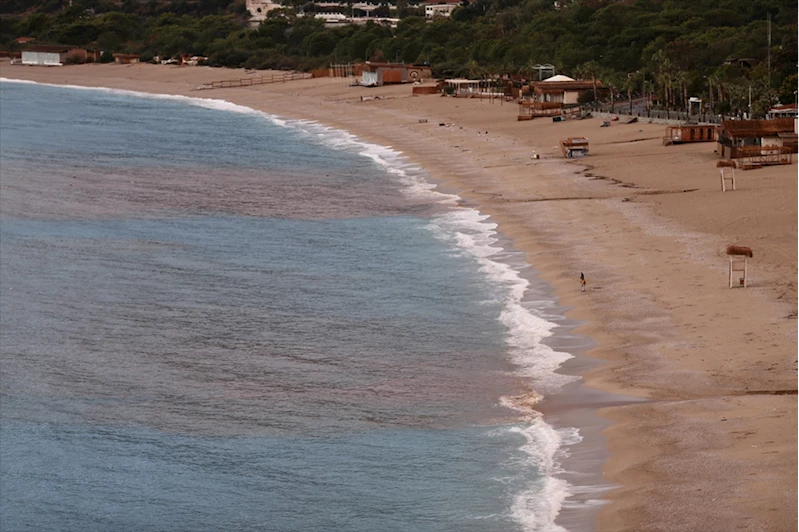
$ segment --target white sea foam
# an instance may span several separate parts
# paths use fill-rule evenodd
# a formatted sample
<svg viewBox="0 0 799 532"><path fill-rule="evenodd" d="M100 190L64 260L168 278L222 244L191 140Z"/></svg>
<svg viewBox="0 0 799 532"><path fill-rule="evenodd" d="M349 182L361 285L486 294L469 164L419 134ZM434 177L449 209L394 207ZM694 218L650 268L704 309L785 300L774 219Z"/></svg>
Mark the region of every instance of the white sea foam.
<svg viewBox="0 0 799 532"><path fill-rule="evenodd" d="M571 354L559 352L544 344L543 340L552 335L557 324L547 320L523 301L530 283L520 273L522 262L518 253L511 253L500 246L497 225L476 209L458 207L433 218L428 227L435 236L453 245L455 249L474 258L489 282L497 286L497 295L504 303L500 318L506 329L509 352L520 374L528 378L532 388L524 397L503 397L501 403L530 415L530 425L515 429L525 436L525 442L520 449L526 455L525 470L542 475L515 496L511 510L513 519L528 531L563 531L554 522L564 501L571 493L569 483L555 476L560 472L560 460L566 456L563 446L577 443L581 439L577 429L569 428L556 430L541 419L531 407L543 398L542 393L551 393L575 378L554 372ZM288 125L298 127L331 148L352 151L372 160L398 179L408 194L427 198L445 204L456 205L461 200L460 196L438 192L435 185L429 183L420 168L408 163L401 153L389 147L364 142L350 133L307 121L290 121ZM510 263L515 259L519 262L515 267Z"/></svg>
<svg viewBox="0 0 799 532"><path fill-rule="evenodd" d="M299 129L328 148L356 153L371 160L396 179L407 195L445 204L454 204L461 199L458 195L446 194L436 190L437 186L427 182L422 168L409 162L401 152L390 147L367 142L346 131L329 127L314 121L304 120L288 120L285 125Z"/></svg>
<svg viewBox="0 0 799 532"><path fill-rule="evenodd" d="M554 523L564 501L572 492L568 483L556 476L560 471L560 460L566 455L563 447L581 441L577 428L555 429L543 421L531 407L543 397L539 394L550 394L574 378L554 372L570 355L553 349L543 343L557 325L529 307L523 300L530 283L520 275L521 261L498 244L497 225L476 209L459 207L435 217L428 226L435 236L450 243L460 252L472 256L489 282L495 285L503 306L499 319L507 330L506 340L512 361L518 368L519 373L529 379L532 391L523 398L504 397L501 401L503 405L531 414L529 426L510 429L526 437L521 449L527 458L525 466L541 475L515 496L511 509L513 518L526 530L556 532L565 530ZM400 152L389 147L366 142L346 131L328 127L314 121L287 119L223 100L151 93L119 89L43 84L72 89L102 91L115 94L181 102L210 109L260 116L279 126L293 129L329 148L356 153L371 160L397 179L406 194L445 204L456 205L462 199L458 196L437 191L436 186L428 182L422 169L408 162ZM37 83L0 77L0 82ZM515 257L520 263L515 267L510 264Z"/></svg>
<svg viewBox="0 0 799 532"><path fill-rule="evenodd" d="M509 431L521 434L526 439L520 448L527 456L525 469L535 471L539 474L528 482L528 486L514 496L511 511L514 520L526 530L541 532L565 532L563 528L555 524L555 520L566 498L572 493L571 488L566 481L557 477L562 471L560 464L563 458L568 456L565 447L580 442L581 438L576 428L555 429L539 418L525 428L513 427Z"/></svg>
<svg viewBox="0 0 799 532"><path fill-rule="evenodd" d="M543 394L551 393L576 378L555 373L562 363L570 358L570 354L557 351L546 345L543 341L552 335L557 324L548 320L524 301L530 283L521 274L519 268L511 264L512 259L522 260L518 256L508 252L500 246L495 224L487 216L472 208L458 208L436 217L429 226L431 230L437 237L449 242L475 259L488 281L497 287L497 297L503 302L500 320L507 330L506 340L512 362L517 365L519 373L529 379L536 392Z"/></svg>

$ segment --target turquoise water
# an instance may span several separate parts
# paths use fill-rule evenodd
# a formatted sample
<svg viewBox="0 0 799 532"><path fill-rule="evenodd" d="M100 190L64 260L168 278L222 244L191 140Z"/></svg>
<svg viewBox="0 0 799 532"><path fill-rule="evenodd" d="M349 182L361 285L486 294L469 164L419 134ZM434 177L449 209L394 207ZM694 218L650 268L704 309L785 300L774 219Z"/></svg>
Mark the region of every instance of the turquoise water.
<svg viewBox="0 0 799 532"><path fill-rule="evenodd" d="M563 446L578 440L574 429L555 429L516 405L513 398L557 389L566 379L552 372L567 356L543 345L558 319L523 302L531 293L519 254L504 248L491 220L428 186L423 172L389 150L312 123L281 120L220 101L135 95L119 91L64 88L6 81L0 84L0 182L0 350L0 523L2 530L556 530L553 520L570 487L556 477Z"/></svg>

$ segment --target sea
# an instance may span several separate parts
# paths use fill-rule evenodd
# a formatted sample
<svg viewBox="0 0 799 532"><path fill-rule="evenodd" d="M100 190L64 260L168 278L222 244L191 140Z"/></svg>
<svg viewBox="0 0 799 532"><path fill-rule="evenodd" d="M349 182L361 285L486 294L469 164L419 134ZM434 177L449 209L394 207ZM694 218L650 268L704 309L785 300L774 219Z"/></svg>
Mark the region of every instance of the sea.
<svg viewBox="0 0 799 532"><path fill-rule="evenodd" d="M390 147L375 145L317 123L274 116L220 100L1 80L0 85L0 528L4 531L562 531L556 519L575 486L564 480L564 461L581 436L577 427L555 426L535 410L537 402L575 379L557 370L571 355L552 346L565 318L551 295L489 217L433 183L427 173Z"/></svg>

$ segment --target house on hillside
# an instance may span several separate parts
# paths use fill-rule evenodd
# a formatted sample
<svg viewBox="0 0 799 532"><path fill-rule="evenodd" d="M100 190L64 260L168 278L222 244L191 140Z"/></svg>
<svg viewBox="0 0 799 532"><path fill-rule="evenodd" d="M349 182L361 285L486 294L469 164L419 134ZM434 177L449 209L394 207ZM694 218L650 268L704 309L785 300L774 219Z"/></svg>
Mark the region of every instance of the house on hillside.
<svg viewBox="0 0 799 532"><path fill-rule="evenodd" d="M283 7L278 3L271 0L245 0L245 6L250 15L249 23L252 28L257 28L267 17L268 12L274 9Z"/></svg>
<svg viewBox="0 0 799 532"><path fill-rule="evenodd" d="M717 153L725 159L744 158L764 158L764 162L769 163L772 158L776 161L784 161L787 154L790 162L790 154L797 153L797 137L793 118L778 118L770 120L727 120L723 122L718 133Z"/></svg>
<svg viewBox="0 0 799 532"><path fill-rule="evenodd" d="M730 57L725 60L724 65L736 66L742 69L750 69L757 65L757 60L754 58L746 58Z"/></svg>
<svg viewBox="0 0 799 532"><path fill-rule="evenodd" d="M36 42L36 38L30 37L20 37L15 40L15 41L20 44L30 44Z"/></svg>
<svg viewBox="0 0 799 532"><path fill-rule="evenodd" d="M461 5L460 0L433 0L419 4L424 7L425 13L425 18L430 19L437 17L449 17L454 10Z"/></svg>
<svg viewBox="0 0 799 532"><path fill-rule="evenodd" d="M432 73L430 67L404 64L399 64L375 62L367 61L363 66L362 75L360 84L369 87L380 86L388 84L396 84L413 82L432 77Z"/></svg>

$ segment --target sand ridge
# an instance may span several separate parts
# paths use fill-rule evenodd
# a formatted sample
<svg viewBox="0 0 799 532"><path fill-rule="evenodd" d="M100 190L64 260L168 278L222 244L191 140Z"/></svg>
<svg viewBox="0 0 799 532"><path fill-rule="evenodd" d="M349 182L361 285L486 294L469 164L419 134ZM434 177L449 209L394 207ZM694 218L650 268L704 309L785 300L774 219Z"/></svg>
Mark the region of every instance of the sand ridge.
<svg viewBox="0 0 799 532"><path fill-rule="evenodd" d="M773 167L737 174L737 192L721 193L713 143L663 147L663 126L640 123L601 128L599 119L553 123L546 119L517 123L514 103L410 95L409 85L367 89L326 78L244 88L195 91L202 82L255 75L241 70L145 65L86 65L57 68L29 67L0 63L0 76L52 83L109 87L221 99L284 116L313 120L349 131L369 141L393 147L428 170L434 180L491 216L552 287L572 318L586 322L581 330L599 344L587 354L605 362L585 374L586 385L649 400L602 410L613 424L606 432L610 455L604 471L608 481L619 485L599 518L599 531L796 530L797 520L797 378L797 165ZM727 289L727 244L752 246L751 283L748 289ZM591 156L574 161L561 158L558 139L578 135L590 138ZM579 292L579 272L586 273L588 292Z"/></svg>

